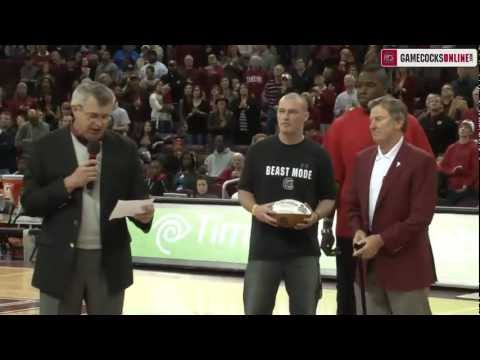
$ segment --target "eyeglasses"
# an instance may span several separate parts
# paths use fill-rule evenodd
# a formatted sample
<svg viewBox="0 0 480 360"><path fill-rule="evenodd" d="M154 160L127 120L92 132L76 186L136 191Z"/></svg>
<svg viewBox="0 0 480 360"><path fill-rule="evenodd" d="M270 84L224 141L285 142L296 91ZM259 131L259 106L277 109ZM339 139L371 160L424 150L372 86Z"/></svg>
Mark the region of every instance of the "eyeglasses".
<svg viewBox="0 0 480 360"><path fill-rule="evenodd" d="M75 110L83 112L87 117L90 122L97 121L95 120L99 120L103 123L106 123L110 121L111 117L111 113L106 113L86 112L84 109L82 105L74 105L73 107L72 105L72 110Z"/></svg>

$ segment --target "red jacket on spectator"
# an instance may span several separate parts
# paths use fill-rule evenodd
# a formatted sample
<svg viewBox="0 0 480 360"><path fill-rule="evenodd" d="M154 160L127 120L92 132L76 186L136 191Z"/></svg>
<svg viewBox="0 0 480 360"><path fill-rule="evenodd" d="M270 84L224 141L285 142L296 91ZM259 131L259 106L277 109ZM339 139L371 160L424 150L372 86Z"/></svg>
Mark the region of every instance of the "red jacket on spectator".
<svg viewBox="0 0 480 360"><path fill-rule="evenodd" d="M257 101L261 101L261 95L264 89L265 85L268 80L268 74L262 69L257 69L249 68L245 73L245 83L247 84L250 94L254 94Z"/></svg>
<svg viewBox="0 0 480 360"><path fill-rule="evenodd" d="M209 94L212 88L215 84L220 84L221 79L224 75L224 71L222 66L220 65L210 65L205 67L203 71L204 77L204 90Z"/></svg>
<svg viewBox="0 0 480 360"><path fill-rule="evenodd" d="M334 118L334 106L336 98L336 93L328 88L325 88L319 97L316 99L310 116L314 122L317 129L319 128L319 124L331 124Z"/></svg>
<svg viewBox="0 0 480 360"><path fill-rule="evenodd" d="M7 101L7 107L11 114L13 119L15 119L19 113L19 112L23 111L27 111L30 108L36 108L37 106L37 99L29 96L23 99L18 98L14 98L9 101Z"/></svg>
<svg viewBox="0 0 480 360"><path fill-rule="evenodd" d="M448 190L459 190L465 185L468 187L477 187L478 191L478 152L476 143L473 140L465 144L457 142L448 147L442 160L439 165L439 171L448 176ZM455 168L458 166L462 166L462 168Z"/></svg>
<svg viewBox="0 0 480 360"><path fill-rule="evenodd" d="M203 87L201 76L201 72L200 70L196 68L189 69L181 68L180 73L186 80L190 79L194 85L199 85Z"/></svg>

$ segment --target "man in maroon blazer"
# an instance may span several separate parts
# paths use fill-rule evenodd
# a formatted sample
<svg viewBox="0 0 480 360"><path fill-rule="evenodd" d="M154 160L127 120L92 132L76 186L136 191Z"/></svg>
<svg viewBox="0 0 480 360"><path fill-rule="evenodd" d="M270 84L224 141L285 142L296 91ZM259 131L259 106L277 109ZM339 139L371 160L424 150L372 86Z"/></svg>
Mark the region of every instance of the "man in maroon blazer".
<svg viewBox="0 0 480 360"><path fill-rule="evenodd" d="M428 227L432 219L436 203L436 164L432 155L404 141L403 135L406 130L407 108L401 101L388 95L374 100L369 105L370 111L370 131L376 146L369 147L358 154L355 164L351 190L348 197L349 219L354 235L353 243L355 250L353 256L364 262L364 268L367 314L431 314L428 298L428 291L431 284L436 281L433 256L428 235Z"/></svg>

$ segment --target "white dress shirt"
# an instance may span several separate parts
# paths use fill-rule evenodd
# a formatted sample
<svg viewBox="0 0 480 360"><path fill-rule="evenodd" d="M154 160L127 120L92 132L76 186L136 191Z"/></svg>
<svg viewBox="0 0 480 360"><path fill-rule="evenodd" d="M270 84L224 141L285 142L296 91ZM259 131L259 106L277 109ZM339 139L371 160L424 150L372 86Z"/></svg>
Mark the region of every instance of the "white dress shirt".
<svg viewBox="0 0 480 360"><path fill-rule="evenodd" d="M370 180L369 195L369 226L371 231L376 204L382 187L384 177L385 177L403 142L403 135L400 140L396 143L388 153L383 154L379 146L372 171ZM400 164L398 163L396 166Z"/></svg>

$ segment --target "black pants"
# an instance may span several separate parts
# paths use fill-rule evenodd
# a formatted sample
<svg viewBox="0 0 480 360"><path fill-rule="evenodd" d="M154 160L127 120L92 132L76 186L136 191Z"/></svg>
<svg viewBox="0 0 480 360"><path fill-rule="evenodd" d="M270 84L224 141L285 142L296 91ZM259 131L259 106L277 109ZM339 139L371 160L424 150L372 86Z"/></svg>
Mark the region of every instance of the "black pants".
<svg viewBox="0 0 480 360"><path fill-rule="evenodd" d="M337 253L336 257L337 279L337 315L355 315L356 311L354 287L355 270L356 262L353 256L353 239L340 237L337 236Z"/></svg>
<svg viewBox="0 0 480 360"><path fill-rule="evenodd" d="M282 279L285 281L285 285L289 298L289 306L290 314L297 315L315 315L318 302L321 297L322 292L319 259L318 255L309 257L300 257L292 259L280 261L272 261L254 260L248 262L244 282L244 310L246 315L271 315L275 305L275 300L279 285Z"/></svg>

